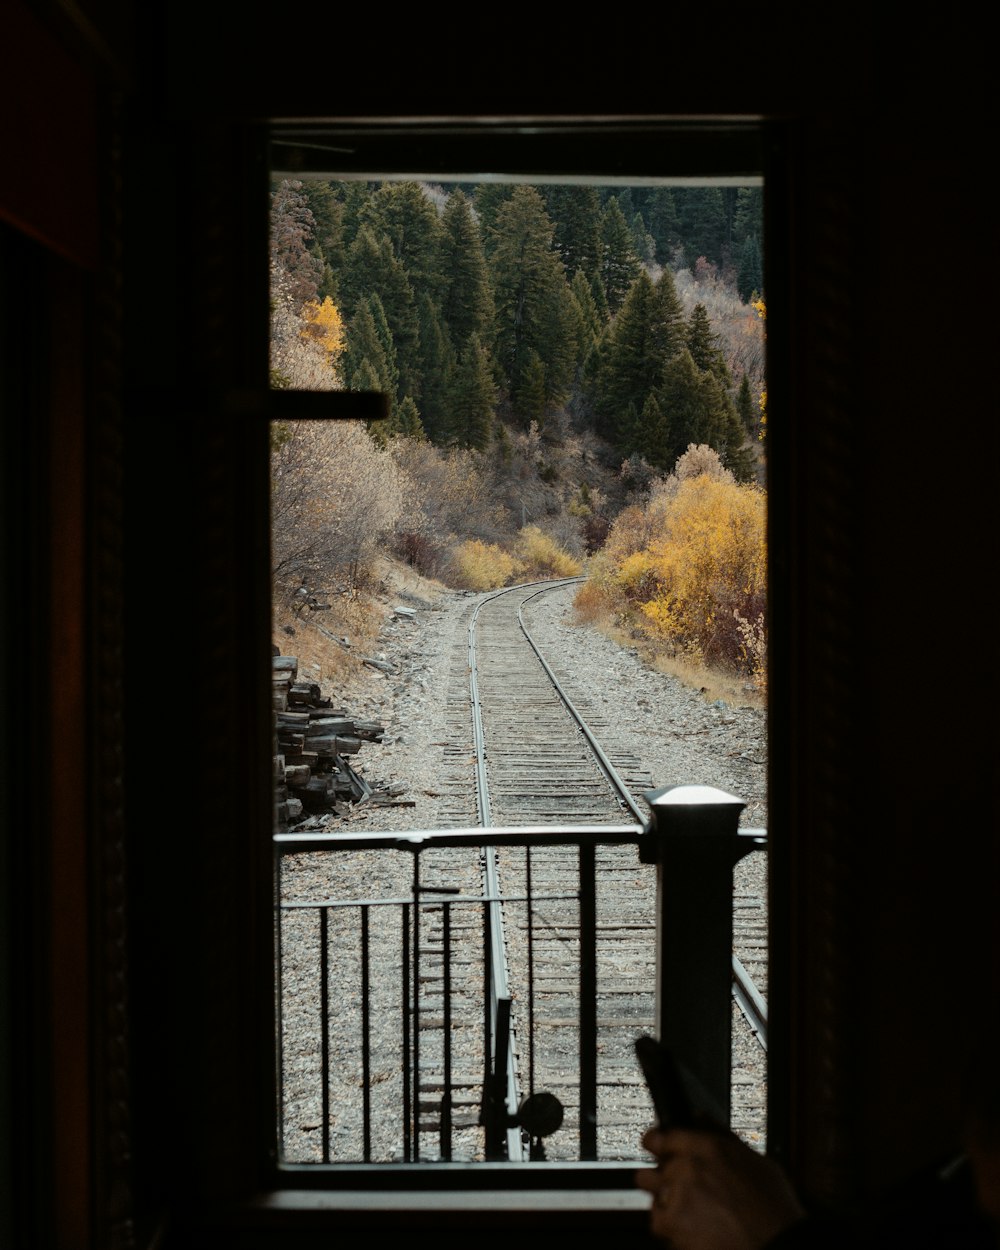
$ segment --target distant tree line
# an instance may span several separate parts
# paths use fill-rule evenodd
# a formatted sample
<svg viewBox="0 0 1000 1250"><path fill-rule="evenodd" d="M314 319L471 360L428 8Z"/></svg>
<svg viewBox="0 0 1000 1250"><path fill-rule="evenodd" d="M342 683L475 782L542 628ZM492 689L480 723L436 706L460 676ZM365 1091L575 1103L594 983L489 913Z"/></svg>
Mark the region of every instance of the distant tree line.
<svg viewBox="0 0 1000 1250"><path fill-rule="evenodd" d="M570 422L605 439L621 462L639 458L657 472L669 472L690 444L710 446L738 482L754 478L760 393L746 373L736 376L704 303L686 311L675 284L679 271L707 267L724 275L745 305L764 297L761 256L761 191L759 187L616 187L483 183L439 187L408 181L316 181L276 182L272 190L272 306L300 303L314 341L305 345L346 389L385 391L391 398L391 417L370 432L380 442L400 434L442 447L503 454L509 431L539 431L543 439L559 440ZM291 365L271 360L274 385L299 385Z"/></svg>

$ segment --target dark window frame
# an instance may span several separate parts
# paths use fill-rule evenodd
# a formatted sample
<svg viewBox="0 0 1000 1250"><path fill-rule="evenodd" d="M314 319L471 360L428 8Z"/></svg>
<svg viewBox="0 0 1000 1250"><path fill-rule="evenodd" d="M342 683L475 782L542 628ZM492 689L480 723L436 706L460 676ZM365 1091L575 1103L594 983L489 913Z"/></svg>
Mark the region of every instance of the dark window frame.
<svg viewBox="0 0 1000 1250"><path fill-rule="evenodd" d="M272 923L274 903L270 845L270 587L261 583L259 555L268 543L268 420L313 409L335 416L343 398L268 391L266 372L268 145L279 124L220 125L192 148L199 159L190 174L206 183L215 221L239 224L232 236L203 230L204 252L191 258L191 335L206 384L194 400L185 394L186 428L203 431L203 455L190 468L190 490L212 501L198 513L219 521L212 533L186 535L211 553L197 573L209 626L224 640L203 691L202 733L219 732L223 756L239 768L246 784L222 797L201 786L199 820L213 832L200 846L198 881L166 856L142 850L140 875L164 871L188 891L190 920L168 953L154 953L145 971L167 976L174 997L203 1021L196 1046L180 1020L160 1035L156 1005L149 996L136 1010L146 1056L158 1051L171 1075L165 1092L147 1094L146 1133L170 1126L155 1148L174 1176L180 1167L192 1231L238 1229L248 1245L295 1244L311 1230L371 1229L399 1224L476 1229L526 1226L622 1230L641 1235L646 1225L644 1205L636 1201L631 1169L588 1164L567 1168L545 1163L537 1179L525 1165L500 1165L493 1178L477 1163L475 1180L461 1168L433 1166L408 1179L404 1170L344 1171L308 1183L277 1168L275 1150L275 1075ZM734 180L764 174L768 314L769 518L772 673L769 715L772 759L782 758L782 776L769 778L769 850L772 866L772 948L769 1000L769 1150L794 1165L804 1122L790 1123L791 1092L803 1069L793 1039L802 1019L791 1010L790 978L807 979L808 969L792 968L788 945L794 871L789 830L806 800L786 770L801 692L792 693L793 640L810 612L794 582L804 569L798 537L816 498L804 499L792 469L808 465L814 448L792 438L788 418L797 388L789 293L794 249L791 134L782 122L745 118L710 121L645 117L547 126L544 120L462 125L478 163L537 182L559 174L606 183L609 165L597 153L613 151L625 184L639 176L702 179L727 166ZM411 121L323 124L328 133L352 128L367 140L384 140L381 156L358 164L415 176L462 172L446 149L449 125ZM829 1085L806 1091L806 1115L828 1113L837 1093ZM160 885L151 931L170 920L169 892ZM197 1135L170 1102L201 1109ZM490 160L492 138L508 145L508 161ZM142 396L170 412L179 395ZM677 139L679 163L667 169L669 140ZM552 154L573 150L576 160L559 166ZM711 157L715 140L730 159L718 164ZM733 150L751 154L749 167L733 160ZM521 1172L517 1188L508 1188L512 1166ZM230 969L224 979L204 973L214 967ZM828 703L823 715L835 719L840 709ZM147 144L153 168L161 154ZM835 831L836 803L826 823ZM806 1031L822 1026L813 1013ZM156 506L143 497L139 513Z"/></svg>

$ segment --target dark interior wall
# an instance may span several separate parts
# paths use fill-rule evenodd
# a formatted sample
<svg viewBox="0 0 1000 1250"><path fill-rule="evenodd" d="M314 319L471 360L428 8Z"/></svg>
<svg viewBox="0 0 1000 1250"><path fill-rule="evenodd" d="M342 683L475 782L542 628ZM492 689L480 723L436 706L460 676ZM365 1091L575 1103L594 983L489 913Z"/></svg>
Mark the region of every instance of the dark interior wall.
<svg viewBox="0 0 1000 1250"><path fill-rule="evenodd" d="M23 629L4 606L6 755L29 780L5 792L5 1086L12 1115L5 1137L6 1225L33 1247L149 1243L212 1181L234 1195L254 1179L262 1131L240 1095L266 1081L266 1003L241 957L265 906L246 835L269 805L251 782L234 794L218 783L267 753L246 675L260 661L266 605L249 593L260 534L261 442L226 405L227 387L259 380L263 352L238 312L259 290L246 262L258 246L239 206L264 188L253 154L253 123L271 116L763 115L779 122L793 170L778 213L796 266L779 277L790 306L774 398L792 420L773 509L791 534L773 571L778 605L772 805L775 837L784 849L774 984L785 989L784 1034L771 1051L787 1157L800 1179L821 1196L869 1190L956 1144L955 1077L977 1008L997 997L995 726L989 581L996 543L991 315L990 204L983 187L982 67L975 32L877 29L843 8L821 38L769 11L748 26L744 12L706 32L663 26L601 35L599 48L562 30L495 29L435 54L409 37L339 20L328 36L309 20L287 34L268 16L231 22L176 5L141 8L135 76L42 4L26 6L32 32L2 46L36 66L30 80L63 88L29 127L45 141L7 149L4 319L20 333L4 339L4 482L8 513L4 567L33 590ZM25 336L14 274L56 315ZM964 71L961 95L928 91L945 63ZM88 11L119 48L130 14ZM24 665L44 690L22 732ZM20 142L28 125L19 88L4 126ZM93 602L110 560L123 603ZM50 627L50 585L68 590L58 633ZM216 746L212 776L190 765L206 737ZM11 423L45 414L29 440L11 439ZM45 752L58 730L63 753L54 773ZM37 935L40 951L22 963L23 934ZM33 357L28 390L9 374ZM189 1045L196 1021L206 1048Z"/></svg>
<svg viewBox="0 0 1000 1250"><path fill-rule="evenodd" d="M0 218L59 255L92 269L97 265L99 252L98 165L97 161L98 85L91 65L81 62L78 48L70 46L36 6L13 0L4 10L4 36L0 51L0 109L4 118L4 139L7 158L0 170ZM45 92L40 94L38 73L44 67Z"/></svg>
<svg viewBox="0 0 1000 1250"><path fill-rule="evenodd" d="M981 178L986 144L980 109L988 79L978 50L969 42L953 58L967 86L942 114L923 75L916 75L873 125L869 163L876 192L866 233L865 300L861 313L871 391L857 435L863 605L863 734L859 736L857 775L872 796L871 812L861 830L859 911L864 920L861 968L866 1029L859 1103L874 1168L882 1157L914 1160L929 1126L954 1120L977 1047L994 1047L1000 999L1000 828L995 787L998 739L994 712L998 692L991 613L983 607L997 550L998 523L994 505L998 434L978 362L994 357L992 317L983 309L997 283L996 249L989 243L993 213ZM943 234L949 259L941 266L935 241ZM971 267L958 258L976 255Z"/></svg>
<svg viewBox="0 0 1000 1250"><path fill-rule="evenodd" d="M89 331L99 244L97 81L29 6L5 6L0 47L0 107L3 111L5 160L0 181L0 490L3 507L3 748L0 979L0 1051L4 1087L0 1099L0 1243L13 1246L83 1243L90 1231L94 1114L92 867L89 857L89 677L87 474L92 344Z"/></svg>

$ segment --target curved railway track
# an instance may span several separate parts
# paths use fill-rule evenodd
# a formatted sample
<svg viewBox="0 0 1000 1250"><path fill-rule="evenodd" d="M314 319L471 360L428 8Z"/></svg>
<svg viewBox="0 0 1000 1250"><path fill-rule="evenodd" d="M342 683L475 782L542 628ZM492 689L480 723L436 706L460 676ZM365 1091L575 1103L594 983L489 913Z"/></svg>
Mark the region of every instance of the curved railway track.
<svg viewBox="0 0 1000 1250"><path fill-rule="evenodd" d="M533 639L526 618L532 600L552 587L503 591L479 603L469 628L469 668L480 824L513 826L642 824L646 818L616 768L581 718ZM485 893L533 902L497 904L496 924L504 937L495 976L502 996L509 991L512 999L511 1043L507 1077L508 1105L543 1093L556 1100L566 1113L559 1131L543 1142L546 1158L575 1158L581 1133L576 1075L588 1060L579 1043L574 1004L581 927L580 848L552 846L540 848L485 848L484 857ZM643 1093L634 1078L634 1034L653 1027L655 967L655 875L640 865L635 844L592 847L594 875L600 886L593 901L600 935L597 972L598 1088L610 1095L591 1111L600 1127L597 1148L605 1157L628 1157L624 1150L634 1151L635 1117L625 1109ZM512 1131L506 1149L520 1157L524 1147ZM632 784L639 780L636 760L629 760ZM647 790L652 779L640 778Z"/></svg>
<svg viewBox="0 0 1000 1250"><path fill-rule="evenodd" d="M646 822L650 811L641 796L655 784L605 715L531 636L532 613L548 594L568 583L548 582L496 592L470 604L465 638L452 655L441 789L444 829L531 829L570 824L594 829L590 845L474 846L432 847L419 853L357 850L334 856L354 890L335 885L321 941L342 925L345 939L331 1002L329 966L283 968L283 1014L300 1012L318 991L331 1020L320 1056L360 1054L360 1062L333 1070L319 1118L336 1122L324 1159L366 1159L581 1158L581 1143L593 1142L582 1158L636 1160L639 1134L651 1108L634 1059L634 1037L654 1029L656 869L641 863L634 837L617 837L616 830ZM759 896L734 896L734 1023L766 1046L766 1024L760 1016L766 984L766 906ZM315 1159L314 1058L285 1065L285 1145L289 1158ZM580 931L584 920L596 924L596 1052L592 1057L579 1043ZM510 1122L500 1140L482 1129L485 1074L498 1037L507 1060L493 1093L510 1108L525 1107L521 1126ZM416 1000L405 1005L378 987L393 981L402 948L402 926L413 923ZM414 1020L412 1088L394 1074L395 1039ZM381 1097L408 1106L410 1127L400 1136L377 1111ZM761 1085L733 1116L759 1126L763 1114ZM579 1106L580 1071L595 1064L596 1105ZM365 912L366 953L350 955L355 909ZM383 905L387 915L408 896L420 903L398 923L376 923ZM362 1010L379 1024L357 1047L357 1013ZM282 922L309 929L314 905ZM533 1108L560 1121L556 1131L528 1116ZM591 870L597 887L589 900L580 885ZM493 1004L488 1030L481 1015L484 994ZM374 1125L358 1150L359 1119ZM364 1088L364 1116L350 1110Z"/></svg>

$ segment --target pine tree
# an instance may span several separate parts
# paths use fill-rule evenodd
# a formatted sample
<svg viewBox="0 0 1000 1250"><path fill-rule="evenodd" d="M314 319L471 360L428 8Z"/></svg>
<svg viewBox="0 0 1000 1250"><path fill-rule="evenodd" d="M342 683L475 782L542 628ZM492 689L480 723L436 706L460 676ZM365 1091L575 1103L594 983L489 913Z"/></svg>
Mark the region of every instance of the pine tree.
<svg viewBox="0 0 1000 1250"><path fill-rule="evenodd" d="M585 371L600 431L612 441L620 442L622 415L630 404L641 414L648 396L662 387L669 362L685 347L687 330L682 307L671 271L666 268L654 284L644 268L634 283L622 307L595 353L595 366Z"/></svg>
<svg viewBox="0 0 1000 1250"><path fill-rule="evenodd" d="M759 186L736 188L736 199L733 217L733 239L736 244L742 244L747 238L754 236L759 240L763 235L763 188Z"/></svg>
<svg viewBox="0 0 1000 1250"><path fill-rule="evenodd" d="M641 412L647 395L661 384L665 360L654 329L657 325L657 293L647 271L641 270L615 320L610 324L600 351L593 404L598 420L598 431L615 443L620 441L624 431L625 415L630 405L637 412Z"/></svg>
<svg viewBox="0 0 1000 1250"><path fill-rule="evenodd" d="M723 466L732 472L737 481L749 483L754 477L752 456L746 444L746 436L734 405L720 379L710 371L704 371L702 376L705 416L704 436L696 441L705 442L717 451Z"/></svg>
<svg viewBox="0 0 1000 1250"><path fill-rule="evenodd" d="M592 186L554 185L543 188L546 210L554 225L554 246L561 258L567 275L573 276L579 271L589 278L598 273L602 256L601 225L601 205L597 188Z"/></svg>
<svg viewBox="0 0 1000 1250"><path fill-rule="evenodd" d="M520 379L515 398L515 404L520 420L526 425L535 424L540 430L544 427L546 412L546 385L545 366L534 348L528 350L527 362Z"/></svg>
<svg viewBox="0 0 1000 1250"><path fill-rule="evenodd" d="M448 335L443 328L437 307L426 293L419 301L419 366L421 390L421 418L424 430L429 440L436 445L445 445L448 436L449 405L456 354Z"/></svg>
<svg viewBox="0 0 1000 1250"><path fill-rule="evenodd" d="M606 326L612 317L602 276L598 272L590 279L590 292L602 326Z"/></svg>
<svg viewBox="0 0 1000 1250"><path fill-rule="evenodd" d="M625 220L630 222L637 209L636 204L633 198L633 191L631 187L626 186L619 189L608 197L606 203L613 199L617 200L618 205Z"/></svg>
<svg viewBox="0 0 1000 1250"><path fill-rule="evenodd" d="M395 369L386 356L386 352L373 315L371 302L364 300L348 324L346 339L346 348L342 357L341 372L348 388L352 390L376 390L388 394L393 402L396 397Z"/></svg>
<svg viewBox="0 0 1000 1250"><path fill-rule="evenodd" d="M489 262L497 239L496 229L498 213L503 205L512 198L515 189L512 185L500 183L482 183L477 185L474 197L474 208L484 246L484 252Z"/></svg>
<svg viewBox="0 0 1000 1250"><path fill-rule="evenodd" d="M651 333L653 348L662 357L662 368L686 345L687 328L682 304L677 292L673 272L666 267L654 283L654 301Z"/></svg>
<svg viewBox="0 0 1000 1250"><path fill-rule="evenodd" d="M419 330L414 295L403 265L394 253L393 246L387 237L377 238L370 226L364 225L348 249L346 268L340 283L345 315L351 320L355 310L371 293L377 293L383 306L395 349L399 378L398 393L419 395L416 354L419 338Z"/></svg>
<svg viewBox="0 0 1000 1250"><path fill-rule="evenodd" d="M472 334L464 351L460 353L453 377L449 406L449 442L462 447L484 450L490 445L495 417L496 395L489 355L477 335Z"/></svg>
<svg viewBox="0 0 1000 1250"><path fill-rule="evenodd" d="M744 374L741 380L736 399L736 409L742 425L747 435L751 438L755 438L757 434L757 419L759 410L754 402L748 375Z"/></svg>
<svg viewBox="0 0 1000 1250"><path fill-rule="evenodd" d="M366 207L378 184L351 181L339 185L340 195L343 205L344 246L346 250L353 243L362 226Z"/></svg>
<svg viewBox="0 0 1000 1250"><path fill-rule="evenodd" d="M726 257L729 243L727 220L721 187L690 187L677 189L675 194L682 238L684 243L684 263L686 267L693 269L698 258L703 256L714 265L720 266Z"/></svg>
<svg viewBox="0 0 1000 1250"><path fill-rule="evenodd" d="M399 372L394 338L390 328L383 303L377 292L371 292L364 302L370 310L376 333L383 350L386 367L387 390L395 398L399 393Z"/></svg>
<svg viewBox="0 0 1000 1250"><path fill-rule="evenodd" d="M700 369L714 373L727 388L731 383L731 376L724 354L719 346L718 335L713 332L706 307L701 303L697 303L693 309L687 325L687 346L696 364Z"/></svg>
<svg viewBox="0 0 1000 1250"><path fill-rule="evenodd" d="M630 288L642 268L633 244L631 230L622 212L617 197L612 197L607 202L602 213L601 224L602 257L601 274L609 308L613 315L621 307Z"/></svg>
<svg viewBox="0 0 1000 1250"><path fill-rule="evenodd" d="M346 255L344 218L345 214L344 204L329 181L309 181L302 184L302 191L312 213L314 221L314 232L310 249L323 266L323 275L318 285L318 295L321 300L328 297L336 304L338 297L338 275L343 269Z"/></svg>
<svg viewBox="0 0 1000 1250"><path fill-rule="evenodd" d="M416 404L412 397L407 395L399 405L396 411L393 433L405 437L421 441L425 440L425 433Z"/></svg>
<svg viewBox="0 0 1000 1250"><path fill-rule="evenodd" d="M642 264L648 266L653 264L656 259L656 241L647 228L642 213L635 212L630 220L630 226L633 244L636 254Z"/></svg>
<svg viewBox="0 0 1000 1250"><path fill-rule="evenodd" d="M436 291L440 274L438 253L442 226L436 208L418 182L407 181L398 183L384 183L374 192L362 213L362 220L371 227L375 236L389 238L395 256L403 268L414 292Z"/></svg>
<svg viewBox="0 0 1000 1250"><path fill-rule="evenodd" d="M706 444L718 452L721 462L741 481L750 481L753 476L752 460L744 445L746 440L735 408L720 378L713 371L699 369L688 349L684 348L676 355L667 368L665 381L656 396L669 424L668 455L667 464L673 464L690 444Z"/></svg>
<svg viewBox="0 0 1000 1250"><path fill-rule="evenodd" d="M746 237L740 249L737 276L737 290L742 300L747 303L764 294L763 275L763 262L759 240L755 233Z"/></svg>
<svg viewBox="0 0 1000 1250"><path fill-rule="evenodd" d="M384 386L376 368L368 358L363 358L352 375L345 375L349 391L384 391ZM393 422L394 404L387 418L364 422L374 442L380 447L385 447L389 436L387 427Z"/></svg>
<svg viewBox="0 0 1000 1250"><path fill-rule="evenodd" d="M492 333L494 314L493 299L481 236L474 219L468 199L461 190L455 190L449 197L442 216L442 234L439 263L441 278L440 306L442 320L457 350L463 349L472 335L478 335L484 344Z"/></svg>
<svg viewBox="0 0 1000 1250"><path fill-rule="evenodd" d="M656 260L662 264L669 264L680 241L679 222L673 191L670 187L656 187L649 189L648 195L643 201L643 216L649 231L656 243Z"/></svg>
<svg viewBox="0 0 1000 1250"><path fill-rule="evenodd" d="M603 331L604 323L599 313L592 294L590 285L584 274L578 270L574 277L570 287L575 303L575 320L576 354L578 362L578 371L584 370L589 357L599 340Z"/></svg>
<svg viewBox="0 0 1000 1250"><path fill-rule="evenodd" d="M657 401L669 424L669 434L666 452L666 463L671 466L691 443L710 442L704 435L711 423L709 415L705 410L705 395L702 382L704 376L685 347L668 362L663 383L657 392Z"/></svg>
<svg viewBox="0 0 1000 1250"><path fill-rule="evenodd" d="M576 363L573 333L574 306L560 258L552 249L553 227L539 192L529 185L518 186L496 214L491 264L496 312L496 361L502 372L506 389L515 410L534 352L544 365L546 401L550 406L564 403L570 392Z"/></svg>
<svg viewBox="0 0 1000 1250"><path fill-rule="evenodd" d="M668 473L673 466L672 451L668 420L655 394L650 393L645 400L632 446L628 450L629 454L638 453L653 467Z"/></svg>

